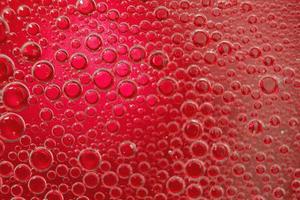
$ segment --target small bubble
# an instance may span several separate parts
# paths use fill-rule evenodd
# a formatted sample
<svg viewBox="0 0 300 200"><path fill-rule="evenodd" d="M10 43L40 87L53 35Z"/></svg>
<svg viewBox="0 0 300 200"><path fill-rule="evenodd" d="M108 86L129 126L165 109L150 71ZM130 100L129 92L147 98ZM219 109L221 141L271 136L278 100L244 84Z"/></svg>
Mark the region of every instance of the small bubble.
<svg viewBox="0 0 300 200"><path fill-rule="evenodd" d="M9 108L13 110L21 110L25 108L28 104L29 92L27 87L23 84L19 82L14 82L7 84L3 89L3 104Z"/></svg>
<svg viewBox="0 0 300 200"><path fill-rule="evenodd" d="M78 98L81 94L82 92L82 88L80 84L76 81L75 80L71 80L71 81L66 82L63 87L63 90L67 97L71 98L69 99L74 99Z"/></svg>
<svg viewBox="0 0 300 200"><path fill-rule="evenodd" d="M96 9L96 5L94 1L95 0L77 0L76 5L77 10L82 14L87 15L91 13Z"/></svg>
<svg viewBox="0 0 300 200"><path fill-rule="evenodd" d="M41 172L46 171L52 166L53 160L53 156L51 151L46 148L42 147L36 147L30 154L29 161L31 166L36 170Z"/></svg>
<svg viewBox="0 0 300 200"><path fill-rule="evenodd" d="M98 69L93 75L93 80L96 86L100 89L106 89L110 88L113 84L114 82L114 78L110 71L109 71L105 69Z"/></svg>
<svg viewBox="0 0 300 200"><path fill-rule="evenodd" d="M97 150L91 149L85 149L81 151L78 157L78 160L83 169L90 171L96 170L99 166L101 161L101 157Z"/></svg>
<svg viewBox="0 0 300 200"><path fill-rule="evenodd" d="M27 60L32 61L38 60L41 56L42 52L41 48L37 43L33 42L26 42L21 48L21 52L22 54Z"/></svg>
<svg viewBox="0 0 300 200"><path fill-rule="evenodd" d="M47 82L53 79L54 75L54 68L52 64L50 62L43 60L44 61L40 61L36 63L35 63L32 69L32 75L37 79L40 81Z"/></svg>
<svg viewBox="0 0 300 200"><path fill-rule="evenodd" d="M41 176L38 175L31 177L29 181L28 182L28 188L30 191L31 192L35 194L39 194L43 193L46 189L47 184L46 180Z"/></svg>
<svg viewBox="0 0 300 200"><path fill-rule="evenodd" d="M129 80L125 80L125 81L120 82L118 86L118 91L121 96L125 98L131 98L135 96L137 92L137 88L135 83Z"/></svg>
<svg viewBox="0 0 300 200"><path fill-rule="evenodd" d="M13 113L9 113L11 112L4 114L0 117L0 136L4 141L13 142L17 140L24 134L25 128L25 123L23 119L20 115Z"/></svg>
<svg viewBox="0 0 300 200"><path fill-rule="evenodd" d="M77 70L81 70L86 68L88 66L88 62L86 56L84 54L80 53L76 53L72 55L70 59L70 63L73 68Z"/></svg>

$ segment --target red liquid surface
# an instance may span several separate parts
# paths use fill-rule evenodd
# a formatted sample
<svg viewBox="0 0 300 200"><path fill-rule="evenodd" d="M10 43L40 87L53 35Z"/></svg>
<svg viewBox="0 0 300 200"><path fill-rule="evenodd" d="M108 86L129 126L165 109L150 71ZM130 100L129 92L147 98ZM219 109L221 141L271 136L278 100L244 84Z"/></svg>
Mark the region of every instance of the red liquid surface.
<svg viewBox="0 0 300 200"><path fill-rule="evenodd" d="M137 0L2 0L0 6L0 200L186 200L190 199L203 200L207 199L238 200L300 200L300 2L296 0Z"/></svg>

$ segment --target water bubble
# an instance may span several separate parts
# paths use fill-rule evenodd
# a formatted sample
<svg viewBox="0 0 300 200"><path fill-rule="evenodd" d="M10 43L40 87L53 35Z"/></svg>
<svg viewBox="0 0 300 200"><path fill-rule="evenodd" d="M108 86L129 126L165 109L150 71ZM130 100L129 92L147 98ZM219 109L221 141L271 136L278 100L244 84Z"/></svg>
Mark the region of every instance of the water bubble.
<svg viewBox="0 0 300 200"><path fill-rule="evenodd" d="M86 46L91 50L95 51L99 49L102 45L103 41L102 43L102 39L101 36L95 33L90 33L92 34L88 35L85 41Z"/></svg>
<svg viewBox="0 0 300 200"><path fill-rule="evenodd" d="M0 135L1 139L5 140L3 141L13 142L19 139L23 134L25 130L25 123L23 119L20 115L13 113L6 113L0 117L0 131L1 129Z"/></svg>
<svg viewBox="0 0 300 200"><path fill-rule="evenodd" d="M47 82L53 79L55 71L53 65L49 62L45 60L41 61L37 61L39 62L35 63L32 69L32 75L37 79L40 81Z"/></svg>
<svg viewBox="0 0 300 200"><path fill-rule="evenodd" d="M195 45L201 47L203 47L207 45L209 41L209 34L205 31L201 30L197 30L193 33L192 38L192 40Z"/></svg>
<svg viewBox="0 0 300 200"><path fill-rule="evenodd" d="M202 125L196 120L193 120L189 121L184 124L183 131L184 135L187 140L195 140L197 139L202 135L203 129Z"/></svg>
<svg viewBox="0 0 300 200"><path fill-rule="evenodd" d="M166 186L167 192L173 195L178 195L182 193L183 191L184 193L185 187L185 182L181 177L177 176L174 176L170 177L166 183Z"/></svg>
<svg viewBox="0 0 300 200"><path fill-rule="evenodd" d="M46 171L52 166L53 162L53 156L51 151L46 148L42 147L37 147L30 153L29 162L32 167L36 170L41 172Z"/></svg>
<svg viewBox="0 0 300 200"><path fill-rule="evenodd" d="M112 171L106 171L108 172L104 172L104 173L101 178L102 178L102 182L105 187L110 188L111 188L117 185L119 181L119 179L116 173Z"/></svg>
<svg viewBox="0 0 300 200"><path fill-rule="evenodd" d="M127 158L131 158L135 156L137 150L136 147L135 143L134 143L130 141L122 141L124 142L120 143L119 148L119 152L123 157Z"/></svg>
<svg viewBox="0 0 300 200"><path fill-rule="evenodd" d="M57 18L56 21L56 26L60 29L64 30L69 28L70 24L70 21L68 17L66 16L61 16Z"/></svg>
<svg viewBox="0 0 300 200"><path fill-rule="evenodd" d="M49 84L51 85L47 85L47 87L45 89L45 96L50 100L57 100L61 95L61 90L59 86L55 84Z"/></svg>
<svg viewBox="0 0 300 200"><path fill-rule="evenodd" d="M44 198L46 199L44 200L64 200L63 194L59 191L57 190L51 190L47 192Z"/></svg>
<svg viewBox="0 0 300 200"><path fill-rule="evenodd" d="M70 99L74 99L78 98L81 94L82 93L82 89L81 84L74 80L70 80L72 81L65 82L64 87L63 85L63 90L66 96L70 98Z"/></svg>
<svg viewBox="0 0 300 200"><path fill-rule="evenodd" d="M114 68L115 74L121 77L123 77L127 76L131 73L131 69L130 64L126 61L119 61L115 66Z"/></svg>
<svg viewBox="0 0 300 200"><path fill-rule="evenodd" d="M158 89L162 94L166 96L170 96L175 93L175 92L177 88L177 86L176 81L171 78L167 77L162 79L158 82Z"/></svg>
<svg viewBox="0 0 300 200"><path fill-rule="evenodd" d="M145 58L146 54L145 49L141 46L135 46L131 48L129 54L130 58L135 62L139 62L143 59Z"/></svg>
<svg viewBox="0 0 300 200"><path fill-rule="evenodd" d="M72 55L70 59L70 63L73 68L77 70L81 70L86 68L88 66L88 62L86 56L84 54L80 53L76 53Z"/></svg>
<svg viewBox="0 0 300 200"><path fill-rule="evenodd" d="M19 82L14 82L7 84L3 89L3 104L9 108L17 111L25 108L28 104L29 92L27 87L23 84Z"/></svg>
<svg viewBox="0 0 300 200"><path fill-rule="evenodd" d="M97 174L98 173L92 172L87 172L83 177L83 182L86 187L90 189L96 188L98 186L99 182L99 178Z"/></svg>
<svg viewBox="0 0 300 200"><path fill-rule="evenodd" d="M29 181L28 182L28 188L30 191L31 192L35 194L39 194L43 193L46 189L47 183L45 179L42 176L36 175L32 177L31 177Z"/></svg>
<svg viewBox="0 0 300 200"><path fill-rule="evenodd" d="M248 124L248 128L249 132L253 135L261 134L263 131L264 127L262 122L256 119L251 120Z"/></svg>
<svg viewBox="0 0 300 200"><path fill-rule="evenodd" d="M93 149L87 148L89 149L83 149L80 153L78 157L78 160L83 169L90 171L96 170L99 166L101 161L101 157L98 151L97 151Z"/></svg>
<svg viewBox="0 0 300 200"><path fill-rule="evenodd" d="M21 52L22 54L27 60L32 61L38 60L41 57L42 51L41 47L36 43L34 42L26 42L21 48Z"/></svg>
<svg viewBox="0 0 300 200"><path fill-rule="evenodd" d="M155 69L160 70L166 67L168 63L168 59L169 60L166 54L160 51L156 51L152 53L151 53L149 57L150 63L151 66Z"/></svg>
<svg viewBox="0 0 300 200"><path fill-rule="evenodd" d="M100 69L96 71L95 72L93 75L93 80L96 86L100 89L106 89L110 88L113 84L114 82L114 78L110 71L109 71L105 69Z"/></svg>
<svg viewBox="0 0 300 200"><path fill-rule="evenodd" d="M224 143L219 142L214 144L213 143L211 150L212 156L217 160L224 160L228 158L230 154L230 150L228 146Z"/></svg>
<svg viewBox="0 0 300 200"><path fill-rule="evenodd" d="M160 6L156 8L154 12L157 19L160 20L166 20L169 16L169 11L166 7L162 6Z"/></svg>
<svg viewBox="0 0 300 200"><path fill-rule="evenodd" d="M4 177L5 178L10 177L13 173L13 171L14 167L12 163L8 161L1 161L0 164L0 177Z"/></svg>
<svg viewBox="0 0 300 200"><path fill-rule="evenodd" d="M145 182L145 179L143 175L139 173L134 173L130 176L129 181L129 185L133 188L140 188L140 187L144 186Z"/></svg>
<svg viewBox="0 0 300 200"><path fill-rule="evenodd" d="M260 89L265 93L268 94L272 94L278 92L278 83L276 79L272 77L267 76L267 77L262 78L259 82Z"/></svg>
<svg viewBox="0 0 300 200"><path fill-rule="evenodd" d="M109 48L105 48L107 49L104 49L102 53L102 57L103 61L105 61L107 63L114 63L116 61L118 53L117 55L117 53L115 49Z"/></svg>
<svg viewBox="0 0 300 200"><path fill-rule="evenodd" d="M187 161L185 165L185 172L188 177L192 179L198 179L202 176L204 175L205 171L205 167L203 162L197 159L191 159Z"/></svg>
<svg viewBox="0 0 300 200"><path fill-rule="evenodd" d="M129 178L129 177L132 173L132 170L133 172L131 165L129 164L124 163L120 164L117 168L117 173L119 177L124 179Z"/></svg>
<svg viewBox="0 0 300 200"><path fill-rule="evenodd" d="M77 10L82 14L87 15L91 13L96 9L96 5L94 1L95 0L77 0L76 5Z"/></svg>
<svg viewBox="0 0 300 200"><path fill-rule="evenodd" d="M21 182L27 182L30 178L32 174L31 169L27 164L20 164L16 166L14 170L14 175L15 179Z"/></svg>
<svg viewBox="0 0 300 200"><path fill-rule="evenodd" d="M135 96L137 92L137 88L135 83L129 80L125 80L121 82L120 82L118 86L118 91L121 96L125 98L131 98Z"/></svg>

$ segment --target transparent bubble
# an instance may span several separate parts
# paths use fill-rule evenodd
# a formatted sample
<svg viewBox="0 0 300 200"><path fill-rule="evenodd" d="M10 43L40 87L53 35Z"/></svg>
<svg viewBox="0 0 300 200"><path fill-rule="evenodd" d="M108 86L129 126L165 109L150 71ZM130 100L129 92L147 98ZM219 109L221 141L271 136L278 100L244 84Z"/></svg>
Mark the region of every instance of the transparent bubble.
<svg viewBox="0 0 300 200"><path fill-rule="evenodd" d="M41 56L42 52L42 50L39 44L38 44L34 42L26 42L21 48L21 52L24 57L28 60L30 61L34 61L38 60Z"/></svg>
<svg viewBox="0 0 300 200"><path fill-rule="evenodd" d="M17 111L25 108L28 104L29 92L27 87L23 84L19 82L14 82L7 84L3 89L3 97L2 95L3 100L3 104L9 108Z"/></svg>
<svg viewBox="0 0 300 200"><path fill-rule="evenodd" d="M12 113L8 112L10 113L6 113L0 117L0 131L1 129L0 135L1 139L8 142L13 142L19 140L20 137L24 134L25 128L25 123L23 119L20 115L13 113Z"/></svg>
<svg viewBox="0 0 300 200"><path fill-rule="evenodd" d="M65 82L64 86L63 87L63 91L67 97L71 98L69 99L74 99L78 98L81 94L82 92L82 88L79 82L78 82L74 80L70 80L72 81Z"/></svg>
<svg viewBox="0 0 300 200"><path fill-rule="evenodd" d="M35 194L39 194L43 193L46 189L47 183L45 179L42 176L36 175L32 177L31 177L29 181L28 182L28 188L30 191L31 192Z"/></svg>
<svg viewBox="0 0 300 200"><path fill-rule="evenodd" d="M37 147L30 153L29 162L32 167L37 171L41 171L42 172L47 170L52 166L53 162L53 156L51 151L46 148L42 147Z"/></svg>
<svg viewBox="0 0 300 200"><path fill-rule="evenodd" d="M4 54L0 54L0 84L1 84L6 81L8 81L9 77L11 77L13 75L15 67L15 65L12 59Z"/></svg>
<svg viewBox="0 0 300 200"><path fill-rule="evenodd" d="M83 169L90 171L96 170L99 166L101 161L101 157L98 151L97 151L93 149L87 148L89 149L83 149L80 153L78 157L79 164L80 164Z"/></svg>
<svg viewBox="0 0 300 200"><path fill-rule="evenodd" d="M39 61L36 63L34 65L32 69L32 74L37 80L47 82L53 79L55 73L53 65L49 62L44 60L43 61Z"/></svg>
<svg viewBox="0 0 300 200"><path fill-rule="evenodd" d="M110 71L109 71L105 69L100 69L96 71L95 72L93 75L93 80L96 86L100 89L106 89L110 88L113 84L114 82L114 78Z"/></svg>

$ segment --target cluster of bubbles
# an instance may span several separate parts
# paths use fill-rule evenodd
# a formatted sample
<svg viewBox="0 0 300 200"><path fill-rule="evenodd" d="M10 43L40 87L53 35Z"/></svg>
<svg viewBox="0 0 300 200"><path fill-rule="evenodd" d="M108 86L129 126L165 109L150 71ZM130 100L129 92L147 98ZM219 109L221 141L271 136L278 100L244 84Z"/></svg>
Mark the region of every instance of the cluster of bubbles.
<svg viewBox="0 0 300 200"><path fill-rule="evenodd" d="M21 200L69 200L111 200L116 199L131 200L240 199L266 200L271 199L287 199L296 200L300 198L300 121L299 33L300 3L295 0L250 1L228 0L181 0L161 1L149 0L135 1L58 0L24 1L5 0L0 3L0 199Z"/></svg>

